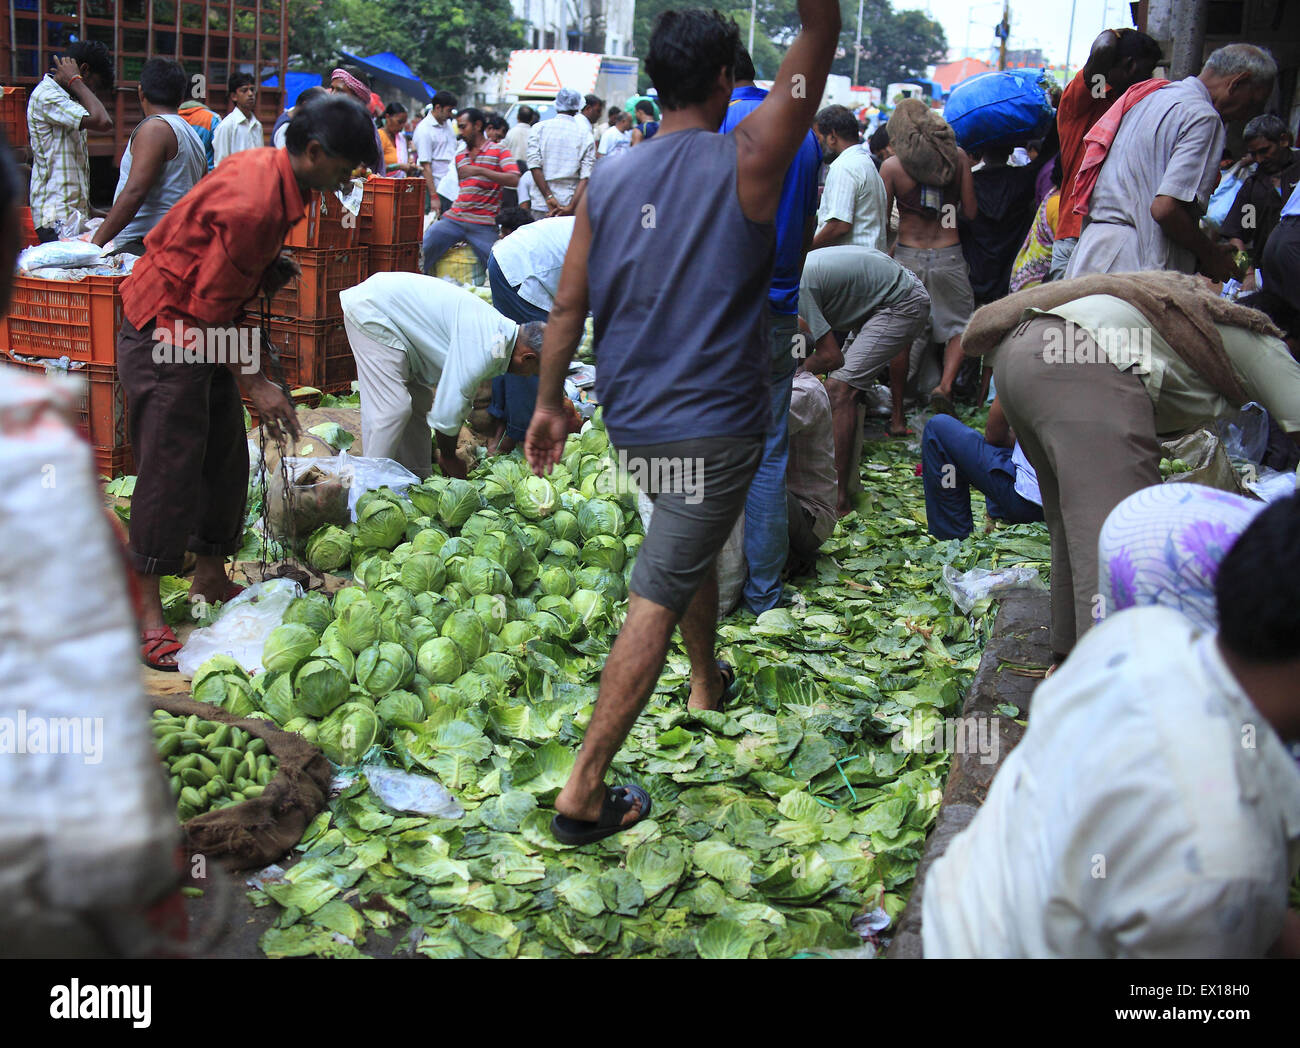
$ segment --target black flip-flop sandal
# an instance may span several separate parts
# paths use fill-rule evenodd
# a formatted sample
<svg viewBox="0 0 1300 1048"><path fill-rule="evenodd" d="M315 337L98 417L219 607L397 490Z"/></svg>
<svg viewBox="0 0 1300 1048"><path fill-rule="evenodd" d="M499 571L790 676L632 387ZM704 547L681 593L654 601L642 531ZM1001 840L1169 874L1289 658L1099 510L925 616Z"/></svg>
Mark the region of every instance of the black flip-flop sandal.
<svg viewBox="0 0 1300 1048"><path fill-rule="evenodd" d="M551 823L551 833L562 844L579 846L598 841L636 825L649 816L652 806L651 799L644 789L633 784L607 789L599 819L595 822L573 819L560 814L554 816ZM635 821L625 824L621 821L636 801L640 801L640 815Z"/></svg>

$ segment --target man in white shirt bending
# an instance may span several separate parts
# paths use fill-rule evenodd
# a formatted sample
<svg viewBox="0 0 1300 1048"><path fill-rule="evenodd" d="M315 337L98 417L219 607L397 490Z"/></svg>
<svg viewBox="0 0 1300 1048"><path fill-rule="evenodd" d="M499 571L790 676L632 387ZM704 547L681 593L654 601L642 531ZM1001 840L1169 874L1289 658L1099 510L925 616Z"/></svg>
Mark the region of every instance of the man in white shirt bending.
<svg viewBox="0 0 1300 1048"><path fill-rule="evenodd" d="M368 456L392 458L423 478L431 474L433 442L436 436L439 466L448 476L466 477L466 467L456 456L457 438L481 382L503 373L537 375L544 323L519 324L504 317L476 295L446 281L415 273L379 273L340 294L346 332L356 360L361 398L362 445Z"/></svg>
<svg viewBox="0 0 1300 1048"><path fill-rule="evenodd" d="M932 866L923 890L923 942L926 957L1210 957L1300 956L1300 914L1288 909L1288 886L1300 865L1300 768L1288 747L1300 738L1300 588L1300 496L1292 496L1261 511L1223 558L1215 584L1220 631L1208 633L1170 607L1148 606L1117 612L1083 636L1068 661L1035 691L1028 732L1000 769L976 817Z"/></svg>

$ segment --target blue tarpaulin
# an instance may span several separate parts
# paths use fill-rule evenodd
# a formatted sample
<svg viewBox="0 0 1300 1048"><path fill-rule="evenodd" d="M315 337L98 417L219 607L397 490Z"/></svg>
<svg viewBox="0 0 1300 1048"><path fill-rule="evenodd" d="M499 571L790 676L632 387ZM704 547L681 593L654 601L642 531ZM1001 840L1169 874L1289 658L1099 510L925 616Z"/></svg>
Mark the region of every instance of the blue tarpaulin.
<svg viewBox="0 0 1300 1048"><path fill-rule="evenodd" d="M285 110L292 107L301 93L309 87L322 85L322 77L318 74L290 72L286 75L286 88L284 102ZM279 76L272 76L262 81L262 86L272 88L279 88Z"/></svg>
<svg viewBox="0 0 1300 1048"><path fill-rule="evenodd" d="M345 59L356 65L374 79L390 83L398 87L406 93L415 97L432 100L436 90L422 80L405 62L392 52L385 52L365 57L354 55L344 51L341 53Z"/></svg>

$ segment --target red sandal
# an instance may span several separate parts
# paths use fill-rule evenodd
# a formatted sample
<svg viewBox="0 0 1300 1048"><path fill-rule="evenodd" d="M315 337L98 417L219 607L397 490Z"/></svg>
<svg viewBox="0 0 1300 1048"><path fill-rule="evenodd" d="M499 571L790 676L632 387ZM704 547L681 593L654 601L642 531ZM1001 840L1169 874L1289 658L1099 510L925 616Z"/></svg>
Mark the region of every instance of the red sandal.
<svg viewBox="0 0 1300 1048"><path fill-rule="evenodd" d="M141 631L141 660L152 669L165 672L179 672L177 662L167 663L160 661L173 656L183 648L170 626L164 626L159 628Z"/></svg>

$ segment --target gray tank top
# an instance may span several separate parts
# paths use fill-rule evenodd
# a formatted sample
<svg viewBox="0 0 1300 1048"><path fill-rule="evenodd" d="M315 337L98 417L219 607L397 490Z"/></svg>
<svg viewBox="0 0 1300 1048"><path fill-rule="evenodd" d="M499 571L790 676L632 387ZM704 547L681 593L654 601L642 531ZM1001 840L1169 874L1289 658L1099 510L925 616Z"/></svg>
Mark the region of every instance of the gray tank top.
<svg viewBox="0 0 1300 1048"><path fill-rule="evenodd" d="M732 437L764 434L770 414L767 294L774 261L775 226L751 221L742 213L737 193L736 143L733 135L691 130L657 135L618 156L606 158L593 172L586 199L593 234L587 267L594 336L598 395L611 441L625 447L717 436Z"/></svg>
<svg viewBox="0 0 1300 1048"><path fill-rule="evenodd" d="M177 154L171 161L166 162L159 178L130 222L114 239L120 243L143 239L178 200L207 173L205 149L195 130L180 116L168 114L161 114L142 121L133 132L122 159L114 200L121 194L129 179L133 160L132 147L135 135L150 119L164 119L173 130L177 143Z"/></svg>

